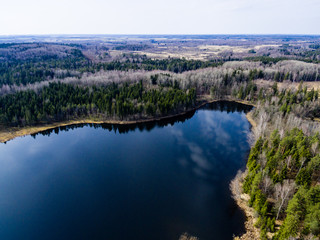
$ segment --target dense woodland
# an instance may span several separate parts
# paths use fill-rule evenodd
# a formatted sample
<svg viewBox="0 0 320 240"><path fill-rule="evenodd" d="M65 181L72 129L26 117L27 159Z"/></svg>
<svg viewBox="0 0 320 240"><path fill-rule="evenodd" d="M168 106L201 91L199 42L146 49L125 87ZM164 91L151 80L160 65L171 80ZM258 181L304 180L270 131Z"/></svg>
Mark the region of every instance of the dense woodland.
<svg viewBox="0 0 320 240"><path fill-rule="evenodd" d="M7 62L0 61L0 87L4 85L23 85L55 79L62 79L72 77L80 78L85 73L97 73L101 71L111 71L146 70L144 71L161 70L176 73L180 73L188 71L212 67L222 66L223 62L179 59L170 59L154 60L146 58L140 59L127 59L124 61L114 61L106 63L94 63L83 57L77 50L73 55L62 59L34 60L23 61L19 60L15 60ZM226 74L224 78L231 78L240 73L240 77L245 78L242 80L255 79L261 79L274 80L280 82L288 80L297 82L304 81L320 81L320 67L314 64L294 61L280 61L272 63L264 63L262 58L261 64L252 64L248 66L241 66L233 68L231 73ZM249 76L246 76L246 71L249 71Z"/></svg>
<svg viewBox="0 0 320 240"><path fill-rule="evenodd" d="M209 61L191 60L170 58L166 59L149 59L144 56L134 55L124 55L124 58L120 61L102 62L96 63L86 58L79 49L72 49L68 55L60 58L56 56L45 56L38 58L34 58L26 60L14 59L9 58L7 61L0 61L0 87L4 85L25 85L52 79L56 78L61 79L72 77L79 77L84 73L95 73L101 71L112 71L117 70L121 71L136 70L144 70L148 71L157 70L162 70L177 73L193 70L221 65L222 62L214 61Z"/></svg>
<svg viewBox="0 0 320 240"><path fill-rule="evenodd" d="M320 139L318 133L310 136L305 135L301 130L295 128L285 133L282 138L276 129L269 137L265 138L260 137L254 146L251 150L247 165L248 169L248 174L245 179L243 184L244 192L250 194L250 199L249 204L256 210L259 215L259 219L256 225L261 228L261 239L267 239L267 232L277 232L272 239L287 239L290 237L298 237L301 233L301 238L308 235L319 236L320 232L320 185L316 185L320 180L320 155L319 147ZM279 219L285 221L279 230L275 228L275 221Z"/></svg>
<svg viewBox="0 0 320 240"><path fill-rule="evenodd" d="M250 196L249 205L254 208L258 216L256 227L261 228L261 239L319 239L320 232L320 148L319 124L305 119L318 117L320 104L318 97L319 92L312 89L308 89L301 83L297 90L283 89L278 89L276 81L271 88L259 88L253 96L243 93L244 99L251 99L257 106L253 111L253 116L258 125L253 130L255 142L250 153L247 164L247 170L243 183L243 191Z"/></svg>
<svg viewBox="0 0 320 240"><path fill-rule="evenodd" d="M235 58L225 57L203 60L196 60L181 58L165 58L161 59L149 58L142 54L136 53L151 46L144 44L124 44L116 45L114 49L130 51L122 53L119 57L111 57L104 60L95 59L89 54L109 56L109 48L104 46L73 44L25 43L2 43L0 46L0 87L7 85L24 85L56 79L63 79L71 77L79 78L89 73L93 74L103 71L136 71L140 70L149 71L158 70L167 71L173 73L181 73L198 69L223 67L224 63L241 61L246 60L252 62L252 65L233 67L232 71L250 71L255 72L249 77L268 79L266 80L284 81L288 80L297 82L304 81L320 81L320 71L318 65L318 61L311 58L301 58L303 56L312 54L316 56L320 55L317 43L312 44L302 53L296 54L290 57L283 55L276 57L272 57L267 54L259 55L255 54L251 57ZM291 49L292 47L284 44L279 49ZM230 72L227 77L233 76L236 73ZM300 61L292 61L295 59Z"/></svg>
<svg viewBox="0 0 320 240"><path fill-rule="evenodd" d="M1 123L14 126L22 126L44 122L60 121L92 117L98 118L121 119L138 119L157 116L162 116L175 113L178 111L184 111L194 106L196 98L195 89L191 89L187 91L180 90L177 85L163 88L146 90L141 82L132 85L126 84L121 85L116 84L112 84L106 87L81 87L58 83L50 83L49 86L42 89L37 93L34 91L22 91L15 94L10 94L0 98L0 119Z"/></svg>

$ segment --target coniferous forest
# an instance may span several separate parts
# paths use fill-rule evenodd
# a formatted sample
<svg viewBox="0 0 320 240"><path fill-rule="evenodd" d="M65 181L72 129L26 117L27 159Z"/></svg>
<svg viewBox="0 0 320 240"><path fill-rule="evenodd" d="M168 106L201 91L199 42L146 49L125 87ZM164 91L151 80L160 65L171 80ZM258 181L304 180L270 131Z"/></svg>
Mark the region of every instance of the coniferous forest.
<svg viewBox="0 0 320 240"><path fill-rule="evenodd" d="M134 116L139 119L148 116L166 115L180 110L184 111L195 105L196 98L195 89L184 91L173 87L148 90L144 89L142 81L133 85L124 84L121 86L114 84L104 87L77 87L66 84L58 83L52 83L42 89L37 93L33 91L23 91L0 98L0 104L2 107L0 111L0 121L11 126L22 126L34 124L42 122L61 121L86 117L93 115L97 117L101 116L119 119L127 119L127 117Z"/></svg>

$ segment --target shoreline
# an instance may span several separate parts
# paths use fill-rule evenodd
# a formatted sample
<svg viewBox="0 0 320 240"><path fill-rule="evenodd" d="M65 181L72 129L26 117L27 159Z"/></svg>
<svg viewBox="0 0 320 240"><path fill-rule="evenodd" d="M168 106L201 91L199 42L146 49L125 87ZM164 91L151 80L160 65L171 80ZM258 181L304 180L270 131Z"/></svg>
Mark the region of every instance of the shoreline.
<svg viewBox="0 0 320 240"><path fill-rule="evenodd" d="M235 178L231 181L230 186L231 194L237 205L245 214L246 216L246 220L244 224L245 226L245 233L239 236L234 236L233 240L259 240L260 238L260 229L256 228L255 224L257 220L254 209L248 205L248 200L249 202L250 197L248 194L244 194L242 191L242 183L246 175L246 172L243 172L239 171ZM256 129L257 124L253 118L252 114L254 113L251 111L246 114L246 117L251 126L251 131L253 131L255 127Z"/></svg>
<svg viewBox="0 0 320 240"><path fill-rule="evenodd" d="M252 106L255 106L251 103L246 101L230 99L221 99L215 100L209 99L209 96L203 96L202 95L203 99L198 99L201 100L198 105L191 109L179 113L166 116L149 118L148 119L132 120L112 120L108 119L104 120L85 119L79 119L64 121L38 125L22 127L9 127L1 126L0 131L0 143L5 143L18 137L22 137L38 133L47 130L54 129L54 128L67 126L79 124L108 124L127 125L131 125L135 124L155 122L163 120L169 120L169 119L183 116L193 111L195 111L207 104L210 103L222 101L226 101L235 102Z"/></svg>
<svg viewBox="0 0 320 240"><path fill-rule="evenodd" d="M182 116L192 111L194 111L204 105L192 109L181 113L168 116L154 118L137 120L103 120L85 119L87 118L81 119L64 121L38 125L39 126L28 126L20 128L21 127L12 127L5 130L0 128L0 143L5 143L18 137L22 137L38 133L43 131L52 129L56 128L80 124L108 124L113 125L111 124L124 125L132 125L136 124L154 122Z"/></svg>
<svg viewBox="0 0 320 240"><path fill-rule="evenodd" d="M240 236L234 236L233 240L259 240L260 238L260 229L259 229L255 227L255 223L257 222L257 218L256 218L254 209L250 207L249 208L248 202L250 198L249 194L244 194L242 191L242 183L244 178L247 172L243 172L239 171L236 177L232 180L230 184L230 188L232 195L233 198L240 209L244 212L246 216L246 220L244 224L245 226L245 233L244 233Z"/></svg>
<svg viewBox="0 0 320 240"><path fill-rule="evenodd" d="M247 113L246 116L246 117L252 128L253 129L255 129L257 126L257 124L253 118L253 112L251 111Z"/></svg>

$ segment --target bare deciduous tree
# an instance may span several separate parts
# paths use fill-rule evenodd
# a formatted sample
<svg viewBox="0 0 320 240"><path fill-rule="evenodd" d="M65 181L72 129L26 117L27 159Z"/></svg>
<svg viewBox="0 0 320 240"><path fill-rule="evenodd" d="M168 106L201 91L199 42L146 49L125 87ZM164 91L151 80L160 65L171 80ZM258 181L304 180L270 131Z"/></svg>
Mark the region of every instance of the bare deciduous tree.
<svg viewBox="0 0 320 240"><path fill-rule="evenodd" d="M290 170L292 160L292 156L290 154L285 160L285 162L287 166L287 168L289 168Z"/></svg>
<svg viewBox="0 0 320 240"><path fill-rule="evenodd" d="M262 190L268 197L269 195L270 189L272 185L272 181L270 177L266 174L263 178L262 183L263 187L262 185Z"/></svg>
<svg viewBox="0 0 320 240"><path fill-rule="evenodd" d="M306 161L306 158L304 157L302 157L300 166L298 171L296 175L296 177L297 177L301 170L303 166Z"/></svg>
<svg viewBox="0 0 320 240"><path fill-rule="evenodd" d="M243 180L243 176L244 174L240 169L237 173L236 177L231 181L230 185L230 189L233 194L233 198L237 199L240 198L241 192L241 183Z"/></svg>
<svg viewBox="0 0 320 240"><path fill-rule="evenodd" d="M319 142L317 141L313 143L311 147L312 153L314 157L317 153L318 148L319 144Z"/></svg>
<svg viewBox="0 0 320 240"><path fill-rule="evenodd" d="M277 214L276 219L280 218L279 217L279 215L282 209L285 208L288 203L289 199L291 198L294 193L296 186L294 182L287 179L285 180L284 180L282 184L279 183L275 185L275 198L277 202L276 207L277 205Z"/></svg>

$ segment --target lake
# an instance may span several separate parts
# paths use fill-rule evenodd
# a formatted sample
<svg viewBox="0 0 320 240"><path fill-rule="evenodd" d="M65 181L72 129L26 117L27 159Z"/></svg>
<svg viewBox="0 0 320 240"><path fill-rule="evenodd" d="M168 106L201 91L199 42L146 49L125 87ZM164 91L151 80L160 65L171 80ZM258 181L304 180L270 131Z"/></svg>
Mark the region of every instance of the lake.
<svg viewBox="0 0 320 240"><path fill-rule="evenodd" d="M99 239L124 240L129 239L178 240L180 235L187 232L204 240L219 239L232 239L233 234L237 235L243 233L245 216L237 206L231 196L229 184L239 169L244 169L250 148L246 138L251 127L244 115L251 107L237 103L220 102L207 105L182 117L153 123L127 126L89 124L58 128L31 136L21 137L0 145L0 239L10 240L77 239Z"/></svg>

